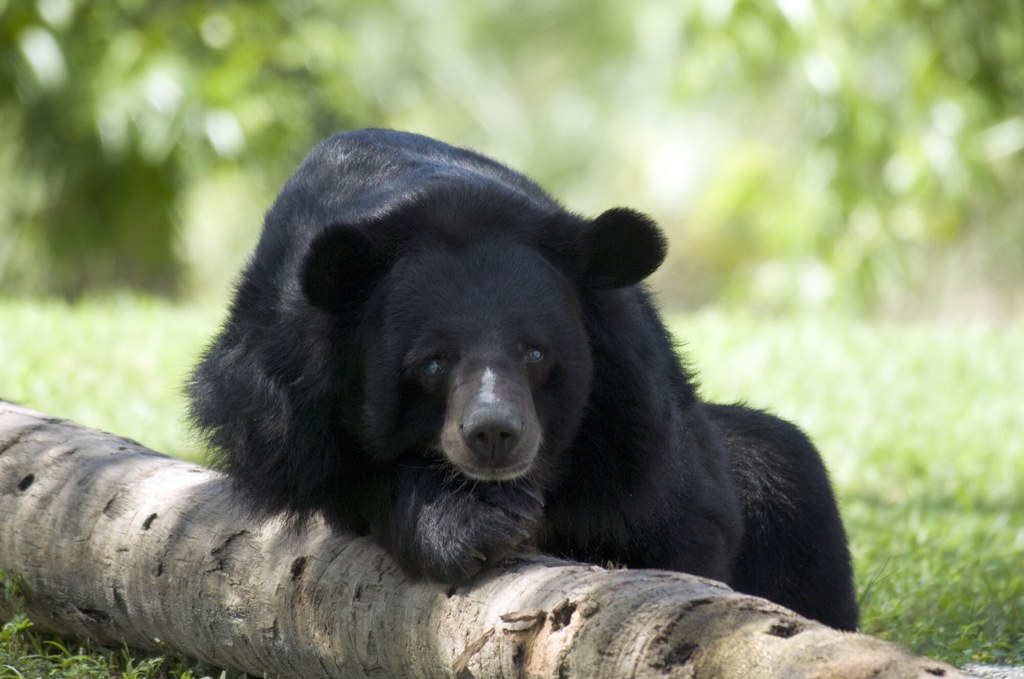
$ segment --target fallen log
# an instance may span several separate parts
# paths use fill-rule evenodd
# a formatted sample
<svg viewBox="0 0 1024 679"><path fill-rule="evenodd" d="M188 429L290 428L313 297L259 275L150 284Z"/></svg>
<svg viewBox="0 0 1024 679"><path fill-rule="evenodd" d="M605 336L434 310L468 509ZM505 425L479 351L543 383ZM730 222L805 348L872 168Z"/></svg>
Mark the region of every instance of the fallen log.
<svg viewBox="0 0 1024 679"><path fill-rule="evenodd" d="M284 677L610 677L827 677L920 678L965 676L949 665L913 656L897 646L863 635L836 632L761 599L736 594L720 583L663 571L609 570L526 553L458 588L409 580L369 538L334 533L321 524L296 531L278 519L257 523L240 511L222 474L149 451L135 442L0 402L0 570L18 577L26 611L37 628L57 635L90 637L102 643L183 654L215 666ZM0 594L0 621L12 613L13 597Z"/></svg>

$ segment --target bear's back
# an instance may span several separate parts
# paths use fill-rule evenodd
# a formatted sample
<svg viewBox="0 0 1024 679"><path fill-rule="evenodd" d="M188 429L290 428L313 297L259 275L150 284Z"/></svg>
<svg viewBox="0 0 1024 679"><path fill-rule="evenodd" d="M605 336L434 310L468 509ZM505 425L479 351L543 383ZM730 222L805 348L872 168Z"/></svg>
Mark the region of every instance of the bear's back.
<svg viewBox="0 0 1024 679"><path fill-rule="evenodd" d="M374 128L338 133L322 142L311 151L285 186L266 215L260 240L250 265L259 269L259 279L275 279L283 270L290 270L319 233L336 224L360 225L368 224L403 207L418 203L447 203L456 211L462 205L473 202L512 203L548 214L561 211L561 206L533 181L497 162L467 149L452 146L418 134Z"/></svg>
<svg viewBox="0 0 1024 679"><path fill-rule="evenodd" d="M371 220L431 193L469 191L492 191L507 194L554 210L560 206L538 186L522 175L490 159L469 150L452 146L417 134L371 128L337 134L318 145L307 157L287 184L267 217L267 228L280 228L285 221L295 224L295 215L305 215L305 224L316 230L332 223L346 222L356 224Z"/></svg>

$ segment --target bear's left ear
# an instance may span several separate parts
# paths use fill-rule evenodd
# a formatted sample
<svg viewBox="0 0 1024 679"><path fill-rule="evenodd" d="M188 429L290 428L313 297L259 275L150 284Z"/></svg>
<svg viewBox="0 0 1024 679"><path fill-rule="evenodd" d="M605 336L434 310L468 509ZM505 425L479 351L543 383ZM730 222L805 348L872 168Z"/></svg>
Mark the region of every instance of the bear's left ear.
<svg viewBox="0 0 1024 679"><path fill-rule="evenodd" d="M662 263L667 253L667 241L657 224L649 217L639 212L625 208L614 208L603 213L591 222L586 234L584 248L584 280L589 287L600 289L611 289L625 287L639 282L655 271Z"/></svg>

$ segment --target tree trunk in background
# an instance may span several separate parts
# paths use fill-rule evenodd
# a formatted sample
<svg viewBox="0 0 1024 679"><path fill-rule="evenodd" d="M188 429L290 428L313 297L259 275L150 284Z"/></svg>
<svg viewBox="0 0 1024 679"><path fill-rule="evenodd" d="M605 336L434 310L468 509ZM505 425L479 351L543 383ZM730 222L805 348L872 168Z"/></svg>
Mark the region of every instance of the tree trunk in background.
<svg viewBox="0 0 1024 679"><path fill-rule="evenodd" d="M619 679L634 677L964 677L941 662L914 657L898 647L863 635L836 632L760 599L734 594L722 585L677 573L601 569L536 555L517 558L458 589L407 580L384 552L368 539L336 534L317 524L301 532L287 529L279 519L257 524L240 512L221 474L149 451L131 441L0 402L0 569L19 576L26 610L37 628L64 636L88 636L106 644L182 653L219 667L290 677L605 677ZM10 616L15 602L0 596L0 616Z"/></svg>

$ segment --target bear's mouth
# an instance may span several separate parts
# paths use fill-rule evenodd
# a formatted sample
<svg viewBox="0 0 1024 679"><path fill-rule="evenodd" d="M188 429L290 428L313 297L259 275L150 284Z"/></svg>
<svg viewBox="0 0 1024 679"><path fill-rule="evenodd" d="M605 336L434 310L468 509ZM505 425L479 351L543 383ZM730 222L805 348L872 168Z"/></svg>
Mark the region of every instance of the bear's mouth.
<svg viewBox="0 0 1024 679"><path fill-rule="evenodd" d="M532 460L517 464L499 468L491 467L479 467L467 465L453 465L461 474L472 480L482 482L494 482L511 481L519 478L526 474L530 469Z"/></svg>

